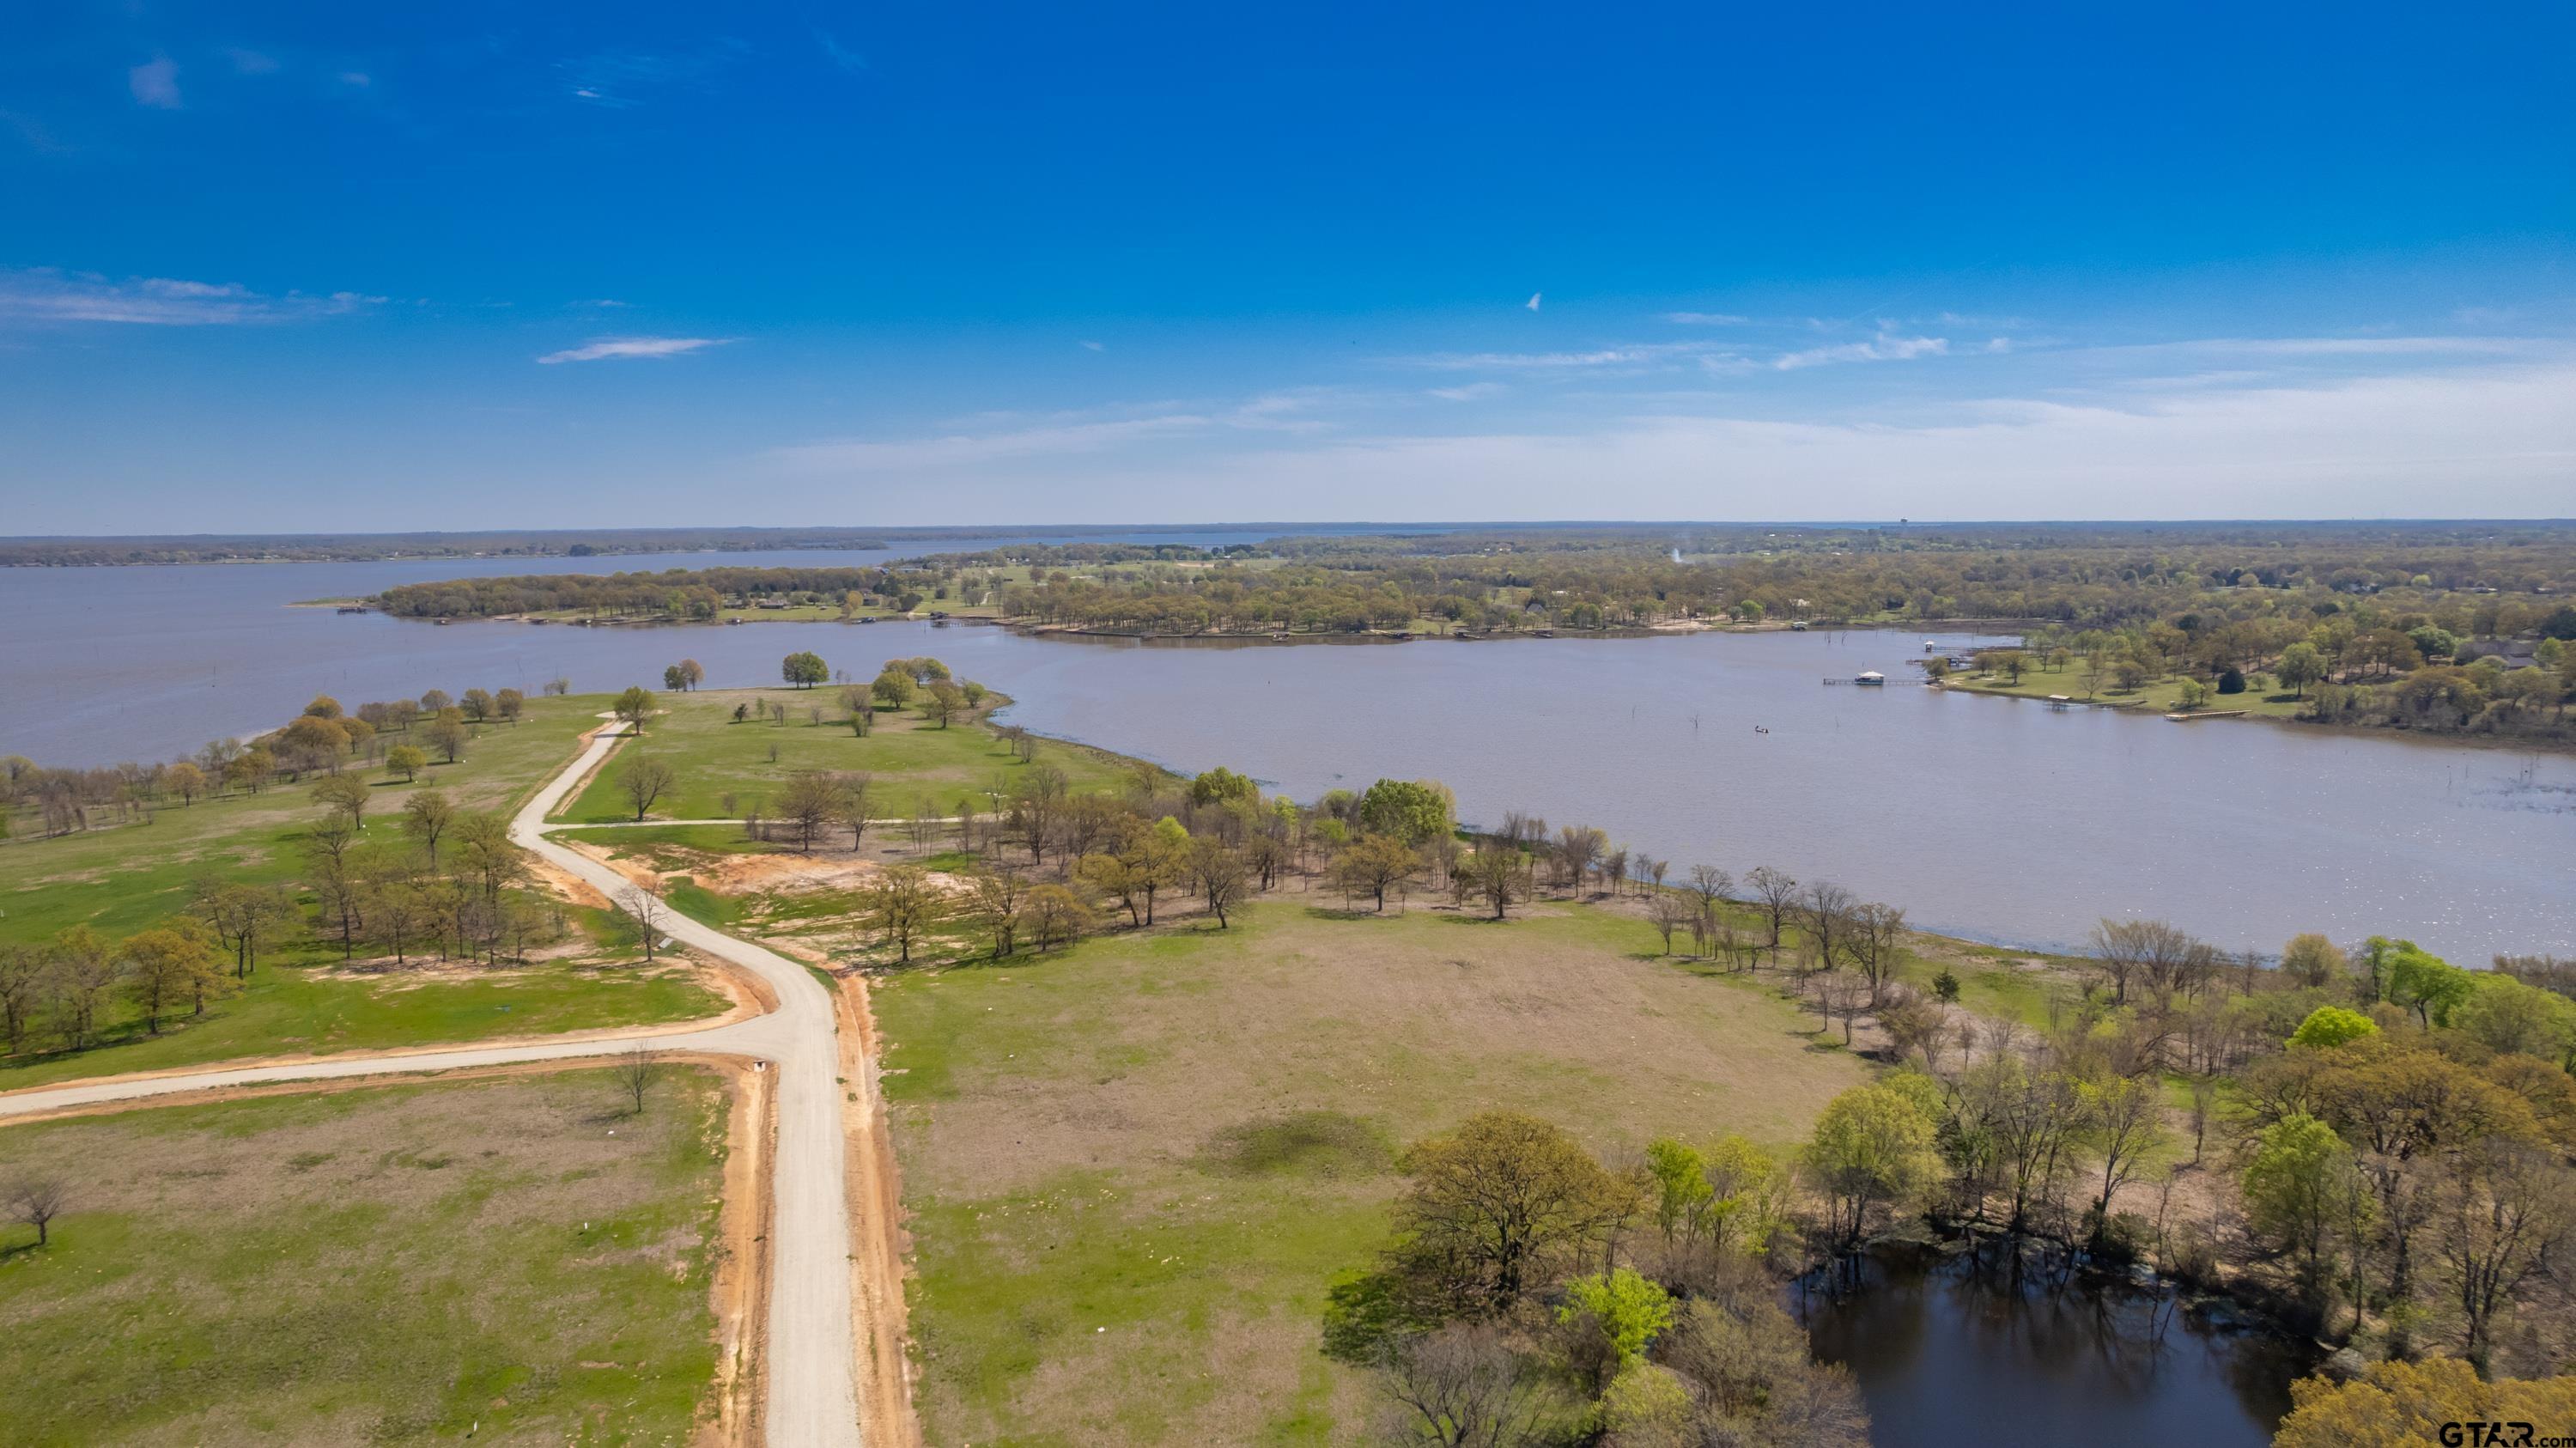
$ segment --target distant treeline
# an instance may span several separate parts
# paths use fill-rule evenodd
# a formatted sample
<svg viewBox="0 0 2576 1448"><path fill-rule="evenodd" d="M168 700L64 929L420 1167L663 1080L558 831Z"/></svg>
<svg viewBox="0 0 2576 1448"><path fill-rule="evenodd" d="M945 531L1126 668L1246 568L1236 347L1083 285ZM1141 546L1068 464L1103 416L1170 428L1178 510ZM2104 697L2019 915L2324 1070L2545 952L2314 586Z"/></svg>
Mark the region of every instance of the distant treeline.
<svg viewBox="0 0 2576 1448"><path fill-rule="evenodd" d="M1623 628L1678 620L1787 618L1837 622L1985 619L2111 629L2199 612L2216 619L2289 612L2328 617L2366 598L2385 611L2493 605L2520 632L2576 594L2576 525L2334 525L2106 527L1999 525L1991 529L1655 529L1464 533L1425 537L1281 539L1262 548L1285 566L1230 566L1224 555L1192 549L1013 548L948 560L1020 563L1039 570L1037 582L1005 592L1004 612L1034 622L1155 632L1356 631L1431 619L1480 630Z"/></svg>
<svg viewBox="0 0 2576 1448"><path fill-rule="evenodd" d="M662 615L682 619L711 619L728 602L742 607L765 599L838 601L853 593L894 603L918 595L920 582L935 575L925 569L864 567L717 567L599 575L547 574L459 579L394 587L370 600L382 611L398 617L480 618L559 611L589 612L600 615Z"/></svg>
<svg viewBox="0 0 2576 1448"><path fill-rule="evenodd" d="M887 546L887 535L877 530L724 528L716 529L645 529L302 535L168 535L84 538L0 539L0 566L45 567L264 561L364 561L380 559L496 556L573 557L669 552L829 549L879 549Z"/></svg>

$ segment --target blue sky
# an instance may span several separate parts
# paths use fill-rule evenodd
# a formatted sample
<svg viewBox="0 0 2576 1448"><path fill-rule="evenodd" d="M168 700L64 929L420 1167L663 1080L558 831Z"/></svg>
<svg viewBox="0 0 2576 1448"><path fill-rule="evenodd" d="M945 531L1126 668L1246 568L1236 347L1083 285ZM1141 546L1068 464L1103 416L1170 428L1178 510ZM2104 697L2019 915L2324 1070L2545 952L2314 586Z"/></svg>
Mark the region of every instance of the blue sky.
<svg viewBox="0 0 2576 1448"><path fill-rule="evenodd" d="M2576 514L2576 116L2566 90L2576 13L2563 5L1394 7L170 5L21 6L0 23L0 488L10 533L577 525L1186 521L1234 519L2523 516Z"/></svg>

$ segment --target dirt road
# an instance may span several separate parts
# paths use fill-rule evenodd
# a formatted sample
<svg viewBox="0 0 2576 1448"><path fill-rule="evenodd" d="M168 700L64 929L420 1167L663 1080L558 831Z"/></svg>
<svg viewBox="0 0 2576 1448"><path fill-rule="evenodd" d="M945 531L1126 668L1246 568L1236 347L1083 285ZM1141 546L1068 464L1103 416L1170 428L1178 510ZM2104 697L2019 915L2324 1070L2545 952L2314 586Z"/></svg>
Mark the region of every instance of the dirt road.
<svg viewBox="0 0 2576 1448"><path fill-rule="evenodd" d="M841 1082L833 996L802 964L671 912L664 932L692 948L749 970L766 982L780 1003L775 1013L709 1028L340 1058L105 1080L0 1095L0 1121L100 1103L271 1082L328 1079L612 1055L643 1039L659 1050L737 1054L768 1061L779 1077L766 1341L764 1439L775 1448L860 1448L863 1443L901 1440L903 1404L871 1399L871 1424L861 1424L852 1268L871 1256L853 1251L844 1098L866 1084ZM520 810L511 823L513 841L613 899L630 884L608 867L547 838L546 815L616 746L623 729L603 729L574 761Z"/></svg>

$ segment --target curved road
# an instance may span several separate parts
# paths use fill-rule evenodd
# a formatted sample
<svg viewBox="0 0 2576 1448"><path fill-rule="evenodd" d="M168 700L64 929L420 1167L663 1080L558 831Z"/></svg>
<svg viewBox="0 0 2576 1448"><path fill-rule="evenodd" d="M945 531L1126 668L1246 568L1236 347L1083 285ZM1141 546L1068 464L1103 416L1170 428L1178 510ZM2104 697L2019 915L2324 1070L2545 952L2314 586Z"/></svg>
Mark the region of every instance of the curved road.
<svg viewBox="0 0 2576 1448"><path fill-rule="evenodd" d="M660 1049L738 1054L773 1061L778 1070L766 1371L765 1441L775 1448L860 1448L863 1439L855 1377L851 1226L848 1213L846 1151L832 998L799 963L670 911L662 931L676 940L754 972L773 988L781 1007L770 1015L706 1029L325 1060L86 1083L0 1095L0 1120L76 1106L241 1085L447 1069L615 1054L640 1039ZM513 840L613 899L630 884L614 871L547 838L546 816L623 738L623 726L602 730L569 766L535 795L512 820Z"/></svg>

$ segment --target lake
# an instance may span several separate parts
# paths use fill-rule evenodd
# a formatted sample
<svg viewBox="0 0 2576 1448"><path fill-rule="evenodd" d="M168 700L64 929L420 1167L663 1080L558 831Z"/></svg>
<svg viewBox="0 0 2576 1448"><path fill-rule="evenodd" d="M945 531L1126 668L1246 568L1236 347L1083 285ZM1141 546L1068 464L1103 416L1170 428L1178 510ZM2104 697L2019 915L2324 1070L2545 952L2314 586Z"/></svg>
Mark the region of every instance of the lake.
<svg viewBox="0 0 2576 1448"><path fill-rule="evenodd" d="M318 691L355 702L475 686L535 691L558 674L584 692L656 684L666 663L695 656L715 686L774 684L782 655L805 648L864 678L885 658L930 653L1015 698L1014 721L1192 771L1225 763L1301 799L1384 776L1446 780L1470 822L1525 808L1557 824L1588 823L1674 864L1771 865L1900 905L1923 927L2034 949L2076 947L2099 916L2161 916L2231 948L2274 949L2293 931L2404 935L2465 963L2502 951L2576 954L2576 759L2245 722L2191 723L1893 685L1825 686L1871 668L1905 680L1921 635L1873 631L1389 644L1204 646L1032 637L978 625L779 623L646 629L412 622L284 604L466 574L767 563L882 563L890 554L805 553L0 570L0 607L12 637L0 683L0 752L74 765L177 755L212 737L276 726ZM1215 532L1188 541L1251 541L1259 535Z"/></svg>
<svg viewBox="0 0 2576 1448"><path fill-rule="evenodd" d="M2154 1290L2018 1271L2011 1251L1990 1243L1984 1256L1939 1257L1894 1248L1860 1258L1858 1289L1835 1298L1816 1291L1792 1293L1818 1359L1850 1367L1866 1401L1876 1448L2264 1448L2289 1406L2288 1384L2313 1370L2317 1355L2308 1345L2180 1311L2172 1297Z"/></svg>

